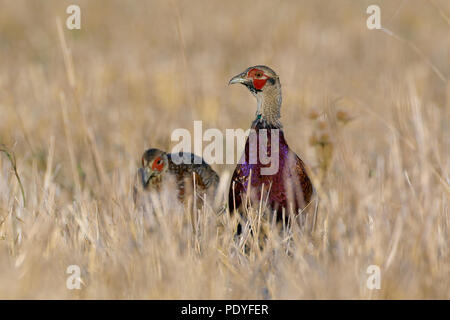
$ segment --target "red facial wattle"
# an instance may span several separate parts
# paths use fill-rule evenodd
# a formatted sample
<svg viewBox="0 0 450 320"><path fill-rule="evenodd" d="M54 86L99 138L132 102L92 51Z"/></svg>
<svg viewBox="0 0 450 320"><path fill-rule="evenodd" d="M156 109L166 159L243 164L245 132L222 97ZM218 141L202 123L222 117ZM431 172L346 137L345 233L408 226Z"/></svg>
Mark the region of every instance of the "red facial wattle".
<svg viewBox="0 0 450 320"><path fill-rule="evenodd" d="M267 81L270 77L265 74L262 70L256 69L252 69L247 73L247 77L252 79L252 82L255 89L260 90L264 87Z"/></svg>
<svg viewBox="0 0 450 320"><path fill-rule="evenodd" d="M159 157L155 159L152 165L152 170L162 171L163 167L164 167L164 163L160 157Z"/></svg>
<svg viewBox="0 0 450 320"><path fill-rule="evenodd" d="M268 79L267 78L255 79L254 77L253 82L253 87L254 85L255 89L260 90L263 88L266 83Z"/></svg>

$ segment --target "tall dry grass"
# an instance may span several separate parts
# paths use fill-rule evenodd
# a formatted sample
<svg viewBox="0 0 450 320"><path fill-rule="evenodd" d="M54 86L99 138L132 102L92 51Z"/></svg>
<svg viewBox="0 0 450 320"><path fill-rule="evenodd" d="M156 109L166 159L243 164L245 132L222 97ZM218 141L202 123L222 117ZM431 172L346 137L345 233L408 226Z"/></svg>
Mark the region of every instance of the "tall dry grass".
<svg viewBox="0 0 450 320"><path fill-rule="evenodd" d="M269 298L273 299L324 298L355 299L450 298L449 238L450 98L450 47L449 2L442 0L377 1L381 8L383 26L390 32L369 31L366 27L368 1L76 1L82 8L82 30L70 31L65 28L65 9L73 1L0 1L0 142L4 151L0 153L0 298L238 298ZM146 147L171 148L170 134L174 128L193 128L193 120L203 120L203 128L248 128L254 115L255 102L244 88L226 87L229 78L252 64L267 64L279 73L283 88L282 120L288 143L311 167L321 201L314 233L297 229L278 232L266 224L267 245L260 247L256 239L232 239L236 221L227 215L216 215L207 207L195 213L196 224L188 223L192 212L163 201L153 214L134 208L131 187L140 156ZM82 269L82 290L66 289L67 266L76 264ZM368 265L381 267L381 290L369 290L366 286ZM228 178L234 165L212 165L224 178ZM220 192L226 193L227 185L223 183Z"/></svg>

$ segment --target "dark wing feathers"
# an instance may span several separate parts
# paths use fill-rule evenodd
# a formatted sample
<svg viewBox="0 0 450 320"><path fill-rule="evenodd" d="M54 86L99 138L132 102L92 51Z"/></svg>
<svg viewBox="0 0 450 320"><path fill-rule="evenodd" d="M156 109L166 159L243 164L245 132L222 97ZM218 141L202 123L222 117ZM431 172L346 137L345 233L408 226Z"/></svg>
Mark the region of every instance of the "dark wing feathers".
<svg viewBox="0 0 450 320"><path fill-rule="evenodd" d="M196 183L199 187L205 191L213 191L215 194L219 181L219 177L215 171L201 158L191 153L185 153L181 152L177 154L168 154L169 164L169 170L177 176L177 180L182 181L186 179L192 179L192 174L195 173L196 175ZM183 161L179 163L181 159Z"/></svg>

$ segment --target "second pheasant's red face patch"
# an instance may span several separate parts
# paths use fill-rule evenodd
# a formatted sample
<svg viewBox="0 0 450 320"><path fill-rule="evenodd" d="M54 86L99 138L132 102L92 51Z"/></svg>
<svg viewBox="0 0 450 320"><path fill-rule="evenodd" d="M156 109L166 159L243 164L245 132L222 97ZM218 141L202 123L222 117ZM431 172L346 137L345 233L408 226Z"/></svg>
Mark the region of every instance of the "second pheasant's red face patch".
<svg viewBox="0 0 450 320"><path fill-rule="evenodd" d="M254 89L260 90L264 87L266 83L269 78L263 71L255 68L253 68L247 73L247 77L252 79L253 85L256 88Z"/></svg>
<svg viewBox="0 0 450 320"><path fill-rule="evenodd" d="M159 157L155 159L152 165L152 170L162 171L162 170L164 166L164 161L160 158L162 157Z"/></svg>

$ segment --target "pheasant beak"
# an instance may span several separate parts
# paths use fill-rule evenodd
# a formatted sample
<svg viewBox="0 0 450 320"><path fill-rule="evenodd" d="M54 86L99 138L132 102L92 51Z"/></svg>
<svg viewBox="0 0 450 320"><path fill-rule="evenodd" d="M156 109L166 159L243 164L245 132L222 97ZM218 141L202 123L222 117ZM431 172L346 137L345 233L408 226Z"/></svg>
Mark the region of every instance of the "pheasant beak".
<svg viewBox="0 0 450 320"><path fill-rule="evenodd" d="M235 76L229 81L229 85L237 83L245 84L249 82L249 81L246 77L246 72L244 72Z"/></svg>
<svg viewBox="0 0 450 320"><path fill-rule="evenodd" d="M155 173L151 172L150 168L146 167L144 168L139 168L139 172L141 179L141 181L144 187L147 187L151 178L155 175L153 174Z"/></svg>

